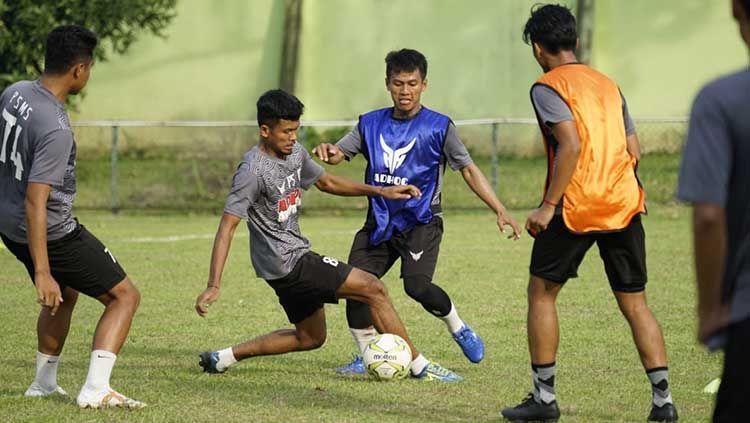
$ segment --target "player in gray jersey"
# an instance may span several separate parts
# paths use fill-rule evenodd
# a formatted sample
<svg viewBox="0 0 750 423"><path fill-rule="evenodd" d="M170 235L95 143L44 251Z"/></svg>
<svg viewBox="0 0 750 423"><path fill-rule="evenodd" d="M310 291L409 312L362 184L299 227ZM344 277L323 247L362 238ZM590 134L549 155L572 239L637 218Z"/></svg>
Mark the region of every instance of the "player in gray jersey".
<svg viewBox="0 0 750 423"><path fill-rule="evenodd" d="M748 386L750 382L750 263L750 168L743 160L750 158L750 120L747 115L750 104L750 69L746 68L716 80L701 89L694 102L680 172L677 195L681 200L691 203L693 212L692 225L697 294L698 340L713 350L720 348L724 350L724 367L713 416L713 422L734 422L747 421ZM744 43L750 47L750 0L733 0L733 12Z"/></svg>
<svg viewBox="0 0 750 423"><path fill-rule="evenodd" d="M40 80L18 82L5 89L0 97L0 237L7 248L23 263L36 287L38 303L43 306L37 321L38 346L36 377L24 395L36 397L67 393L58 386L56 378L59 358L67 336L73 311L80 291L106 306L95 330L87 379L77 398L78 406L95 408L113 406L140 408L146 404L126 397L110 388L110 375L117 356L127 336L133 316L139 304L140 294L110 251L71 216L76 191L75 168L76 146L64 104L67 97L81 91L89 79L97 38L90 30L77 26L61 26L51 31L47 38L44 73Z"/></svg>
<svg viewBox="0 0 750 423"><path fill-rule="evenodd" d="M218 299L222 273L235 229L242 219L247 220L250 237L251 261L258 277L263 278L274 290L294 329L280 329L225 349L200 354L200 365L206 373L222 373L236 361L252 357L315 349L323 345L326 338L324 303L337 303L339 298L354 299L369 305L378 331L400 335L409 345L412 351L411 376L422 379L449 381L462 380L460 376L428 360L416 350L393 306L382 282L372 275L331 257L321 256L311 250L309 241L302 235L298 221L303 191L314 185L322 191L341 196L382 196L389 199L408 199L422 194L412 185L377 187L358 183L326 173L296 141L303 105L297 98L281 90L271 90L259 98L257 105L260 143L245 154L235 174L214 243L207 288L196 300L195 308L200 316L205 316L209 305Z"/></svg>
<svg viewBox="0 0 750 423"><path fill-rule="evenodd" d="M348 260L353 265L382 278L399 258L401 263L400 275L403 280L405 292L428 312L444 322L448 331L472 363L479 363L484 358L484 345L482 339L459 315L456 307L446 291L433 282L443 231L443 223L441 207L443 176L447 165L453 170L458 170L469 187L495 214L498 227L502 233L506 224L512 228L511 238L519 239L521 229L499 200L480 169L472 160L466 148L459 138L454 124L448 121L447 130L440 122L425 128L422 133L444 131L440 160L436 163L429 157L411 153L411 158L407 158L408 148L402 157L402 177L428 167L436 176L433 181L421 186L424 190L431 189L434 194L430 202L432 217L427 223L420 222L395 234L392 238L373 245L369 235L378 230L371 205L363 228L355 235ZM419 51L408 49L389 52L386 58L386 88L390 93L393 104L391 119L402 130L416 124L420 114L426 110L421 103L421 95L427 86L427 60ZM361 153L368 162L368 170L375 166L367 151L376 142L371 135L368 141L361 120L355 128L335 144L323 143L313 150L319 159L331 165L336 165ZM347 321L359 354L376 334L366 305L355 301L346 301ZM335 370L341 374L360 374L366 372L361 358L357 353L349 363ZM399 183L397 179L386 174L383 184ZM388 220L392 220L401 210L389 211ZM420 142L429 142L425 136Z"/></svg>

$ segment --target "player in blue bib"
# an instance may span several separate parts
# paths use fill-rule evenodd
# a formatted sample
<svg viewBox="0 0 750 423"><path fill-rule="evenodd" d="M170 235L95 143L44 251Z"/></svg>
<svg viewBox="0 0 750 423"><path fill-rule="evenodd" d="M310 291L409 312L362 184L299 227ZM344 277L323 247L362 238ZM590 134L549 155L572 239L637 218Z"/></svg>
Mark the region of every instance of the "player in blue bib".
<svg viewBox="0 0 750 423"><path fill-rule="evenodd" d="M470 362L479 363L484 357L484 342L469 325L460 318L448 294L433 281L443 229L441 195L445 165L460 171L467 184L497 215L497 223L502 233L505 225L512 226L512 238L518 239L521 230L502 204L458 137L456 129L450 118L423 106L419 100L427 85L427 62L425 56L415 50L403 49L388 53L386 60L386 86L391 95L393 106L372 111L361 116L356 127L335 144L321 144L312 151L323 162L334 165L362 153L368 164L365 173L365 183L376 186L415 185L423 192L422 197L405 200L393 200L371 197L365 224L355 236L349 257L349 264L380 277L387 273L397 259L401 259L401 275L406 293L421 304L427 311L445 322L450 333ZM367 305L347 299L347 321L360 353L376 334ZM365 373L360 355L356 355L351 363L336 370L340 373Z"/></svg>

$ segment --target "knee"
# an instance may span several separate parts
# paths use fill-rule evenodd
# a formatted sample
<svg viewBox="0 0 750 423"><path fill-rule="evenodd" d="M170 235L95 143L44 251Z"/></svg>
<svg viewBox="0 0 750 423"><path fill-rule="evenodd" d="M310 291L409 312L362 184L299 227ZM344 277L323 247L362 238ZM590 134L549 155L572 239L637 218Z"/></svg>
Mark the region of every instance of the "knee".
<svg viewBox="0 0 750 423"><path fill-rule="evenodd" d="M300 345L303 350L312 350L317 349L321 347L325 344L327 336L325 332L320 334L316 334L311 336L309 335L305 336L300 339Z"/></svg>
<svg viewBox="0 0 750 423"><path fill-rule="evenodd" d="M381 301L387 297L387 290L383 282L379 280L379 279L372 275L368 275L366 282L366 294L372 303L373 302Z"/></svg>
<svg viewBox="0 0 750 423"><path fill-rule="evenodd" d="M432 283L430 278L424 275L415 275L413 276L406 276L404 279L404 288L407 295L412 298L418 301L426 296L429 291L430 287Z"/></svg>
<svg viewBox="0 0 750 423"><path fill-rule="evenodd" d="M132 283L129 279L125 279L122 283L119 284L111 291L118 302L127 306L134 310L138 308L141 299L141 295L139 291Z"/></svg>
<svg viewBox="0 0 750 423"><path fill-rule="evenodd" d="M623 315L629 320L642 315L650 313L650 310L644 300L636 300L634 301L619 301L619 307Z"/></svg>

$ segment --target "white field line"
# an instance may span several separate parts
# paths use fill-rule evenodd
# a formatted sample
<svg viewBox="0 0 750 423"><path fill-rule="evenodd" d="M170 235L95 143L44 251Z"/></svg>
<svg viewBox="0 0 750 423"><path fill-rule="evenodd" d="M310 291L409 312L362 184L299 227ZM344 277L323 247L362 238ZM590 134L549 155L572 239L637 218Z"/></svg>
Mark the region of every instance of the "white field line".
<svg viewBox="0 0 750 423"><path fill-rule="evenodd" d="M124 239L123 242L128 243L172 243L185 241L214 239L215 235L207 233L205 234L198 234L178 235L155 237L133 237ZM347 235L352 236L356 234L357 230L342 230L340 231L325 231L323 235ZM235 234L235 238L247 237L248 233L244 231Z"/></svg>

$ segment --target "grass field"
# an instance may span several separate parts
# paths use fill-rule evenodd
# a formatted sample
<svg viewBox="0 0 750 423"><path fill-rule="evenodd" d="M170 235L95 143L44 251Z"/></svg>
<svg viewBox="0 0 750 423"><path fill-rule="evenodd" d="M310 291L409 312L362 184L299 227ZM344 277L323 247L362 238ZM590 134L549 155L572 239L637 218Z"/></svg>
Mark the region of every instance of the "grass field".
<svg viewBox="0 0 750 423"><path fill-rule="evenodd" d="M205 214L160 216L127 214L118 216L87 212L78 216L113 251L142 292L142 302L128 340L118 360L112 379L114 388L149 403L149 408L135 412L78 410L71 400L23 398L22 394L34 376L36 306L34 292L21 265L5 250L0 250L2 302L4 329L0 360L0 421L162 421L377 422L498 421L500 408L517 403L529 391L530 381L525 329L527 265L532 240L527 236L517 243L502 239L495 230L493 216L487 213L447 213L446 231L436 279L452 296L464 318L484 337L488 354L480 365L470 365L440 323L404 294L394 270L385 279L395 303L417 346L429 357L467 377L456 385L408 380L384 384L365 378L338 378L331 369L347 360L353 345L345 323L344 306L327 306L329 337L324 348L311 352L247 360L220 376L203 375L197 365L197 352L226 346L288 324L270 288L255 276L249 265L246 229L239 229L225 273L222 297L205 320L193 312L194 300L205 285L212 238L219 217ZM558 299L562 333L556 385L564 422L644 421L649 409L650 389L626 325L609 290L597 252L592 250L583 264L579 279L571 281ZM670 362L671 387L682 421L707 421L714 398L701 392L704 385L720 373L721 357L708 354L694 342L694 283L692 279L687 209L654 205L645 221L650 275L649 301L664 329ZM59 384L75 395L86 377L89 344L101 307L91 299L81 297L59 371ZM335 217L311 213L302 218L303 229L318 252L345 258L353 235L363 217L351 214ZM167 241L167 237L186 235L192 239ZM527 212L516 211L515 216L521 221Z"/></svg>

